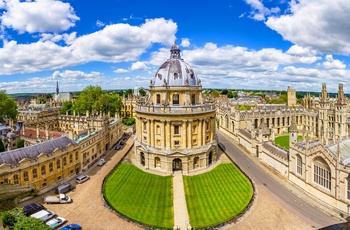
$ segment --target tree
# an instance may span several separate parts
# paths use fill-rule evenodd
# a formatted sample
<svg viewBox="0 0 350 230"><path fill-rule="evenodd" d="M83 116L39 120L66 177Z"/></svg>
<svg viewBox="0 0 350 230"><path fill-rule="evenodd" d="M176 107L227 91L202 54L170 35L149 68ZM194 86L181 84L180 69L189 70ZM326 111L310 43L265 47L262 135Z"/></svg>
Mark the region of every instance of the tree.
<svg viewBox="0 0 350 230"><path fill-rule="evenodd" d="M132 89L128 89L128 91L127 89L125 93L126 97L128 97L128 96L133 94L133 90Z"/></svg>
<svg viewBox="0 0 350 230"><path fill-rule="evenodd" d="M16 147L19 148L25 147L24 146L24 140L22 139L18 139L17 144L16 142Z"/></svg>
<svg viewBox="0 0 350 230"><path fill-rule="evenodd" d="M16 118L18 113L17 109L17 105L15 101L10 97L7 95L5 91L1 90L0 93L0 124L2 121L3 123L5 119L14 119Z"/></svg>
<svg viewBox="0 0 350 230"><path fill-rule="evenodd" d="M71 101L65 101L63 104L62 108L60 110L60 114L66 114L67 110L68 112L68 114L71 115L73 114L73 102Z"/></svg>
<svg viewBox="0 0 350 230"><path fill-rule="evenodd" d="M139 91L139 94L142 96L146 96L146 91L145 90L141 88Z"/></svg>
<svg viewBox="0 0 350 230"><path fill-rule="evenodd" d="M1 138L0 140L0 152L4 152L6 150L3 142Z"/></svg>
<svg viewBox="0 0 350 230"><path fill-rule="evenodd" d="M215 90L214 89L211 93L212 97L216 98L220 96L220 95L219 91Z"/></svg>
<svg viewBox="0 0 350 230"><path fill-rule="evenodd" d="M20 217L25 217L23 213L23 212L22 208L14 208L14 209L7 211L1 212L1 214L2 222L4 227L8 226L10 227L14 227Z"/></svg>
<svg viewBox="0 0 350 230"><path fill-rule="evenodd" d="M74 110L80 114L85 114L87 110L88 111L91 112L94 110L96 110L96 103L101 95L102 95L102 90L100 86L93 86L89 85L91 86L86 87L80 94L73 107Z"/></svg>
<svg viewBox="0 0 350 230"><path fill-rule="evenodd" d="M14 230L39 230L37 229L44 230L52 230L52 228L51 228L45 224L45 223L38 219L24 216L20 216L22 217L17 218L17 222L14 226Z"/></svg>

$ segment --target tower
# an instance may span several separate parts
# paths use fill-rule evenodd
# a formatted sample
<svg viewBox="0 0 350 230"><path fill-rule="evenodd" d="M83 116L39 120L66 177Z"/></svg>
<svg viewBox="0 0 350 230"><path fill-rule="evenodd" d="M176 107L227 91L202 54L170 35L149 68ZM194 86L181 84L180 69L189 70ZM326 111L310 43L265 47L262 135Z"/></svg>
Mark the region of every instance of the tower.
<svg viewBox="0 0 350 230"><path fill-rule="evenodd" d="M334 129L335 139L340 139L347 136L348 131L347 130L346 119L347 121L347 105L346 98L344 94L343 84L339 82L337 98L335 105L335 119Z"/></svg>
<svg viewBox="0 0 350 230"><path fill-rule="evenodd" d="M135 164L140 167L151 170L167 173L171 173L176 170L180 170L184 173L201 170L205 169L218 160L216 134L216 108L213 102L206 102L202 96L202 87L201 82L188 63L181 58L180 50L176 43L171 47L170 54L170 58L161 65L150 82L148 99L143 101L137 101L134 109L136 122L135 152Z"/></svg>
<svg viewBox="0 0 350 230"><path fill-rule="evenodd" d="M295 89L291 89L290 86L288 86L287 91L287 98L288 102L287 103L288 107L296 106L296 91Z"/></svg>
<svg viewBox="0 0 350 230"><path fill-rule="evenodd" d="M56 83L56 95L60 94L59 93L59 90L58 81Z"/></svg>

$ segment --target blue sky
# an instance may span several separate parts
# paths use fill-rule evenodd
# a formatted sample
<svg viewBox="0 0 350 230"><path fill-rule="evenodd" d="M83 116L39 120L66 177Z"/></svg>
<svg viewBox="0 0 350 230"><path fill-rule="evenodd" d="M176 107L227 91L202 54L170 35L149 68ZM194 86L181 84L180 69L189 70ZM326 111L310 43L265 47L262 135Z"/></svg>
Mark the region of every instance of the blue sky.
<svg viewBox="0 0 350 230"><path fill-rule="evenodd" d="M159 66L170 57L170 46L176 41L180 48L182 57L190 64L202 82L203 88L217 88L279 90L286 90L288 85L299 91L320 91L322 83L326 83L329 92L336 92L339 83L343 83L346 94L350 92L350 73L349 69L350 39L350 6L348 0L280 0L272 1L254 0L186 1L180 0L174 1L154 0L150 1L128 0L71 0L65 1L43 0L32 1L0 0L1 17L0 37L0 89L12 93L54 92L58 80L61 91L79 91L89 85L98 85L105 89L128 89L136 86L148 88L149 83Z"/></svg>

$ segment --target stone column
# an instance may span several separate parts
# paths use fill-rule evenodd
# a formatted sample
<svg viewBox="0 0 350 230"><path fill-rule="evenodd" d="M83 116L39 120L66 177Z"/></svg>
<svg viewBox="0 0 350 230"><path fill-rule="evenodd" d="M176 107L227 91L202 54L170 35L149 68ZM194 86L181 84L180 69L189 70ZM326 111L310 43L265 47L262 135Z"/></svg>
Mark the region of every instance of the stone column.
<svg viewBox="0 0 350 230"><path fill-rule="evenodd" d="M191 150L192 146L192 138L193 140L192 135L192 121L188 121L188 133L187 131L188 135L188 148L190 148Z"/></svg>
<svg viewBox="0 0 350 230"><path fill-rule="evenodd" d="M187 135L186 126L187 121L183 121L182 126L182 145L185 150L187 147L187 140L186 133Z"/></svg>
<svg viewBox="0 0 350 230"><path fill-rule="evenodd" d="M168 149L172 148L171 147L171 124L170 120L165 121L167 122L167 128L166 139L166 144L167 142L166 147Z"/></svg>
<svg viewBox="0 0 350 230"><path fill-rule="evenodd" d="M150 145L151 145L151 139L152 137L151 138L152 134L151 136L152 130L151 131L152 127L152 125L151 127L152 121L149 119L147 119L147 127L148 125L147 130L147 144Z"/></svg>
<svg viewBox="0 0 350 230"><path fill-rule="evenodd" d="M163 148L166 148L166 137L165 133L166 127L165 128L166 124L166 121L163 120L162 123L162 130L161 134L162 138L161 145Z"/></svg>
<svg viewBox="0 0 350 230"><path fill-rule="evenodd" d="M203 144L203 124L202 126L203 120L201 120L203 119L199 120L198 127L198 142L199 146L202 146Z"/></svg>
<svg viewBox="0 0 350 230"><path fill-rule="evenodd" d="M150 129L151 141L150 139L151 143L150 145L153 146L155 146L155 128L154 121L152 118L150 121L151 131Z"/></svg>

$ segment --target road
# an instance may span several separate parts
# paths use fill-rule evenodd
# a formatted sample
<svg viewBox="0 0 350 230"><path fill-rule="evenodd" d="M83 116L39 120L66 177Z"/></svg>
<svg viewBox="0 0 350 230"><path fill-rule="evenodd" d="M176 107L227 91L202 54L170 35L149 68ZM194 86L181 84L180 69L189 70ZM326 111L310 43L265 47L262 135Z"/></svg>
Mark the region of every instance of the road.
<svg viewBox="0 0 350 230"><path fill-rule="evenodd" d="M234 141L230 138L218 131L218 135L219 141L225 146L228 157L236 163L254 182L258 186L265 186L270 192L274 194L279 201L287 205L289 209L290 209L299 216L306 221L317 227L323 227L342 222L340 220L330 215L325 213L321 210L300 197L299 196L296 188L293 192L293 188L290 184L287 186L282 183L288 184L288 181L282 182L271 172L263 168L263 167L256 158L246 153L234 144Z"/></svg>

